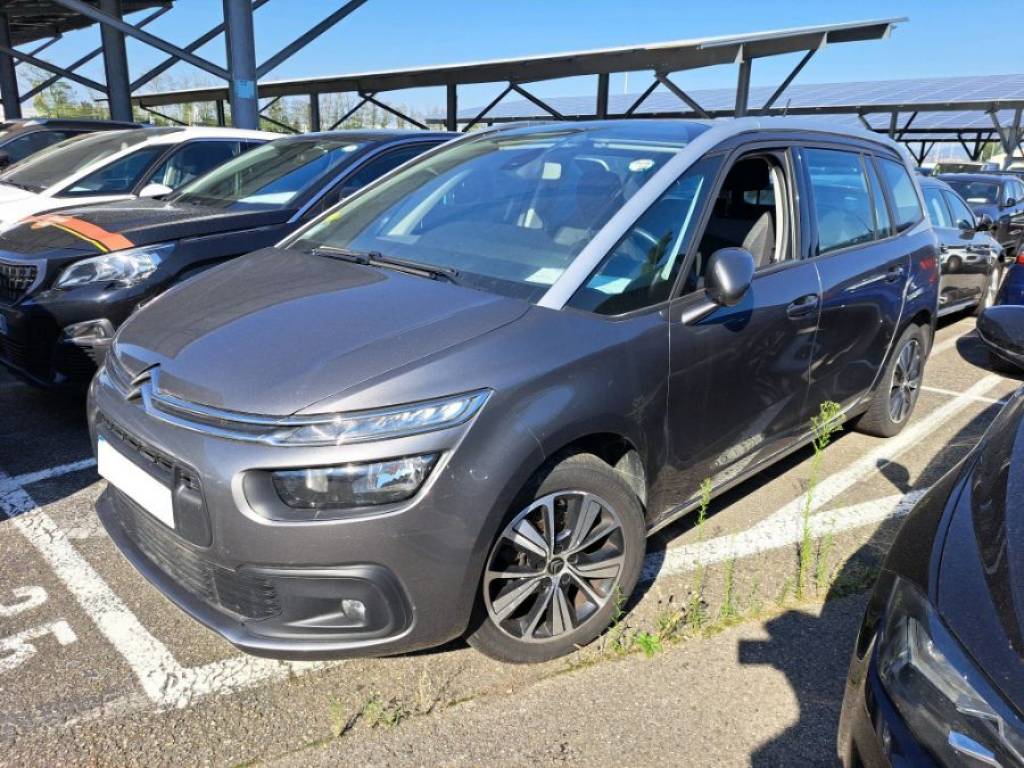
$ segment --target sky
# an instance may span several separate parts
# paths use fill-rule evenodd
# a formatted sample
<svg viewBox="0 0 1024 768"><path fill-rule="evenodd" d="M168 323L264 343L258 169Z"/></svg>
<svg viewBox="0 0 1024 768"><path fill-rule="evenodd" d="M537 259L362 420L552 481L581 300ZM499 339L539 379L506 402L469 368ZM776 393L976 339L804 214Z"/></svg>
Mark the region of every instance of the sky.
<svg viewBox="0 0 1024 768"><path fill-rule="evenodd" d="M688 0L371 0L267 76L271 79L351 73L770 30L798 26L908 16L888 40L834 45L818 53L796 82L816 83L912 77L1024 73L1024 44L1020 35L1022 15L1020 0L978 0L968 3L945 0L833 0L824 2L725 0L698 3ZM345 0L269 0L254 16L258 62L264 60L342 4ZM222 20L221 0L177 0L173 9L145 29L181 47ZM40 56L64 65L100 44L96 27L68 34ZM674 78L682 88L735 87L735 66L724 66L682 73ZM780 82L799 58L799 54L757 60L753 66L752 84L769 86ZM577 78L530 86L540 96L593 94L593 78ZM130 74L135 77L165 57L163 53L135 40L128 40ZM445 102L439 88L389 94L387 99L426 111ZM460 88L460 107L483 106L503 88L503 84ZM212 77L185 63L169 70L179 85L215 82ZM612 92L639 92L650 82L648 75L613 76ZM221 36L196 52L219 65L225 63L224 41ZM80 72L102 82L102 61L98 58ZM135 22L145 14L128 17Z"/></svg>

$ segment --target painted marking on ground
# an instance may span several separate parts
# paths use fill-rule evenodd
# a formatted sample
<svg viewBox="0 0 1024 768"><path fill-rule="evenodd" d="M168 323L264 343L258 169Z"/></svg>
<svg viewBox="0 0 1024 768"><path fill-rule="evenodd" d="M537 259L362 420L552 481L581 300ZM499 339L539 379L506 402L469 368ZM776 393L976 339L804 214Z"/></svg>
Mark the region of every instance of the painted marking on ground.
<svg viewBox="0 0 1024 768"><path fill-rule="evenodd" d="M955 397L964 396L963 392L928 386L920 386L921 391ZM974 401L989 404L1006 404L1007 398L1000 399L989 397L976 395L971 396Z"/></svg>
<svg viewBox="0 0 1024 768"><path fill-rule="evenodd" d="M22 487L75 472L81 471L95 467L96 463L95 458L87 458L77 461L68 463L45 469L26 473L0 480L0 494L9 489L15 489L20 486Z"/></svg>
<svg viewBox="0 0 1024 768"><path fill-rule="evenodd" d="M740 557L800 541L803 534L803 517L806 499L801 495L744 531L699 543L670 547L663 553L651 553L645 560L643 577L649 580L657 577L687 572L701 563L732 559L735 547ZM811 515L824 522L827 517L818 517L815 513L850 488L894 461L899 454L923 441L944 423L958 415L979 396L983 396L1002 381L1001 376L989 375L952 400L912 423L897 436L879 441L879 445L851 463L844 469L825 478L816 487L810 511ZM830 529L836 532L873 523L905 511L906 500L919 498L920 492L911 492L893 501L893 497L863 506L859 505L855 514L845 514L835 522L845 527Z"/></svg>
<svg viewBox="0 0 1024 768"><path fill-rule="evenodd" d="M928 356L934 356L955 348L960 341L973 337L976 332L972 330L964 334L958 335L934 344Z"/></svg>
<svg viewBox="0 0 1024 768"><path fill-rule="evenodd" d="M148 699L159 708L185 708L199 698L214 693L226 693L281 679L329 665L325 663L272 661L241 655L198 667L185 667L178 663L166 646L148 631L134 614L74 547L63 530L46 512L39 510L35 502L23 488L12 484L12 479L0 470L0 487L8 489L0 494L0 514L13 518L12 524L38 552L104 636L125 659Z"/></svg>

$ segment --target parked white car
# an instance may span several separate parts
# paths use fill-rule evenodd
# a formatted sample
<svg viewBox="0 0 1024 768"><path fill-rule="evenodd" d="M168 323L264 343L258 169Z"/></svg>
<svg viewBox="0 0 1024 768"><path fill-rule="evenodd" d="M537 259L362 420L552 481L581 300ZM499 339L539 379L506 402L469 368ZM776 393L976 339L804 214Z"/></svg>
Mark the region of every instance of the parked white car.
<svg viewBox="0 0 1024 768"><path fill-rule="evenodd" d="M279 134L258 131L224 128L152 127L94 133L67 139L26 159L0 174L0 225L5 226L36 214L62 208L140 197L156 197L168 193L235 156L269 140L279 138Z"/></svg>

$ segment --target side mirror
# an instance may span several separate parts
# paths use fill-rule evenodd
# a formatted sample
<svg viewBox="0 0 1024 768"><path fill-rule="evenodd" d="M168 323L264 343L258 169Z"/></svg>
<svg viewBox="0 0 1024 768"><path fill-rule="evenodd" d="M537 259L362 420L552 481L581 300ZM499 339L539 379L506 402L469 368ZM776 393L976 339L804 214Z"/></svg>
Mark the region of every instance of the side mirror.
<svg viewBox="0 0 1024 768"><path fill-rule="evenodd" d="M1024 371L1024 305L996 305L985 310L978 319L977 328L978 335L988 347L991 354L1001 363L1006 363Z"/></svg>
<svg viewBox="0 0 1024 768"><path fill-rule="evenodd" d="M976 230L980 232L987 232L992 230L994 226L994 220L987 214L981 214L981 216L977 218Z"/></svg>
<svg viewBox="0 0 1024 768"><path fill-rule="evenodd" d="M1017 203L1016 199L1012 197L1007 198L1003 205L1004 208L1014 207Z"/></svg>
<svg viewBox="0 0 1024 768"><path fill-rule="evenodd" d="M750 289L756 268L754 258L750 252L741 248L724 248L713 253L708 262L705 278L705 287L708 298L714 303L724 307L730 307L736 305Z"/></svg>
<svg viewBox="0 0 1024 768"><path fill-rule="evenodd" d="M11 159L8 153L5 151L0 150L0 169L4 169L11 165Z"/></svg>
<svg viewBox="0 0 1024 768"><path fill-rule="evenodd" d="M173 191L168 185L152 182L142 188L139 193L139 197L150 198L154 198L163 196L169 194Z"/></svg>

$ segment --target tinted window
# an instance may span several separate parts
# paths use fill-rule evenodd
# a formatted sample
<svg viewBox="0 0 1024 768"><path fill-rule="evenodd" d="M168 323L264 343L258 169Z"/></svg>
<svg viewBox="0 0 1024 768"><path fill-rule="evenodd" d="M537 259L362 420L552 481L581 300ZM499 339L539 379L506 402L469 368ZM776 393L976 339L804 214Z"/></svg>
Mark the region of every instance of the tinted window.
<svg viewBox="0 0 1024 768"><path fill-rule="evenodd" d="M943 194L947 202L952 213L952 219L958 226L961 221L966 221L969 228L973 229L976 225L975 219L973 213L967 206L959 196L952 192L944 191Z"/></svg>
<svg viewBox="0 0 1024 768"><path fill-rule="evenodd" d="M413 145L399 148L382 154L370 160L344 181L342 195L343 196L361 188L410 159L420 154L432 145L419 143Z"/></svg>
<svg viewBox="0 0 1024 768"><path fill-rule="evenodd" d="M999 196L999 185L993 182L972 181L950 178L943 178L961 197L971 204L996 204Z"/></svg>
<svg viewBox="0 0 1024 768"><path fill-rule="evenodd" d="M697 124L626 121L630 124L616 123L515 128L456 143L388 177L323 216L289 246L305 250L324 245L372 252L457 270L464 283L529 300L539 299L626 201L707 126Z"/></svg>
<svg viewBox="0 0 1024 768"><path fill-rule="evenodd" d="M925 187L923 190L927 214L933 226L947 228L951 228L953 224L948 210L942 194L938 188L932 187Z"/></svg>
<svg viewBox="0 0 1024 768"><path fill-rule="evenodd" d="M682 263L720 162L720 158L707 158L700 161L675 182L640 218L621 239L587 281L569 301L570 306L608 315L620 314L659 303L668 299Z"/></svg>
<svg viewBox="0 0 1024 768"><path fill-rule="evenodd" d="M62 141L72 134L58 131L35 131L30 133L15 137L1 147L1 151L6 152L12 164L21 160L47 147Z"/></svg>
<svg viewBox="0 0 1024 768"><path fill-rule="evenodd" d="M196 141L186 143L171 154L157 169L150 178L148 182L162 184L170 188L175 189L232 158L238 155L240 150L238 141Z"/></svg>
<svg viewBox="0 0 1024 768"><path fill-rule="evenodd" d="M891 220L885 197L873 162L865 157L865 165L868 175L872 198L874 214L874 224L876 236L880 238L888 236L891 230Z"/></svg>
<svg viewBox="0 0 1024 768"><path fill-rule="evenodd" d="M125 194L129 194L144 172L154 160L166 149L152 146L138 150L115 161L85 176L69 188L61 192L59 196Z"/></svg>
<svg viewBox="0 0 1024 768"><path fill-rule="evenodd" d="M874 214L860 155L849 152L819 149L805 149L804 154L812 191L818 235L818 254L874 240Z"/></svg>
<svg viewBox="0 0 1024 768"><path fill-rule="evenodd" d="M922 219L922 213L920 203L913 181L905 167L901 164L890 160L880 159L879 164L883 179L889 190L890 196L893 203L896 222L896 228L898 232L905 231Z"/></svg>

